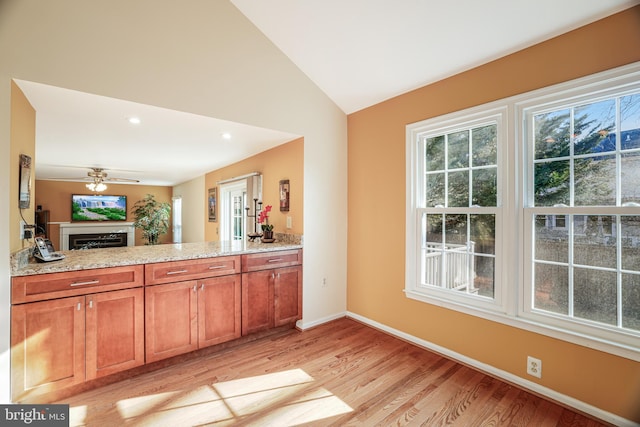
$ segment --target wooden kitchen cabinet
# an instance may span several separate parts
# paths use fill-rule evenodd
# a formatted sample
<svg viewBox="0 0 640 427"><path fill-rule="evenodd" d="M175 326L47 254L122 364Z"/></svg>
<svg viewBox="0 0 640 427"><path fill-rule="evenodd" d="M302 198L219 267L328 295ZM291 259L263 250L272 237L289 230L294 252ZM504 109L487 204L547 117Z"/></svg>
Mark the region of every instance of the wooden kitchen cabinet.
<svg viewBox="0 0 640 427"><path fill-rule="evenodd" d="M302 250L294 250L243 255L242 294L242 335L245 335L292 323L302 318L302 256Z"/></svg>
<svg viewBox="0 0 640 427"><path fill-rule="evenodd" d="M85 319L84 296L83 296L12 306L11 330L12 402L20 402L25 398L62 389L85 381Z"/></svg>
<svg viewBox="0 0 640 427"><path fill-rule="evenodd" d="M241 275L233 275L199 280L198 305L198 344L200 348L232 340L241 337Z"/></svg>
<svg viewBox="0 0 640 427"><path fill-rule="evenodd" d="M144 329L143 288L129 289L15 305L12 308L11 352L12 372L12 401L18 401L58 390L106 375L144 364Z"/></svg>
<svg viewBox="0 0 640 427"><path fill-rule="evenodd" d="M134 288L125 290L101 293L86 296L86 376L87 380L100 377L132 368L144 364L144 288Z"/></svg>
<svg viewBox="0 0 640 427"><path fill-rule="evenodd" d="M168 284L145 287L145 299L146 359L147 363L152 362L198 349L197 340L197 282L193 280Z"/></svg>
<svg viewBox="0 0 640 427"><path fill-rule="evenodd" d="M241 275L233 274L229 275L197 280L193 280L146 287L146 361L152 362L241 337Z"/></svg>

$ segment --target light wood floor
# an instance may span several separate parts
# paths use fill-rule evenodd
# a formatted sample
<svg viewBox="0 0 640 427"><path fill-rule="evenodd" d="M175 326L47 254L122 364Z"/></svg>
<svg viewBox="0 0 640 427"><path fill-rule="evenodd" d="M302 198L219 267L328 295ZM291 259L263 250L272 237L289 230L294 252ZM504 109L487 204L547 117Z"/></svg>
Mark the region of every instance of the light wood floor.
<svg viewBox="0 0 640 427"><path fill-rule="evenodd" d="M336 426L446 425L469 426L598 426L602 424L479 372L349 319L340 319L303 332L292 329L257 341L148 373L77 395L60 402L71 404L71 425L108 426L161 426L232 425L287 426L295 425Z"/></svg>

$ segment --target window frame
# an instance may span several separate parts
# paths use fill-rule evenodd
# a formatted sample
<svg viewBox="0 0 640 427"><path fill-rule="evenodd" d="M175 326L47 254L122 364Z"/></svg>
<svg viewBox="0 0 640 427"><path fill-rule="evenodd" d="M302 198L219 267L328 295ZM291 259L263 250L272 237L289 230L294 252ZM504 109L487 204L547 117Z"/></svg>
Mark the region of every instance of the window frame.
<svg viewBox="0 0 640 427"><path fill-rule="evenodd" d="M579 81L570 82L564 90L553 92L541 93L536 96L527 96L525 100L516 103L516 115L520 118L523 153L521 160L520 175L523 180L523 199L520 203L522 210L523 274L519 287L521 286L518 310L518 315L522 318L552 328L556 328L572 334L582 335L590 339L617 346L633 348L636 353L640 352L640 331L634 333L593 321L553 313L533 307L535 287L534 278L534 263L535 215L565 215L570 218L568 230L572 236L575 232L570 229L577 216L595 215L608 216L640 215L640 208L614 205L594 206L569 206L565 207L543 206L535 206L534 197L534 177L535 141L532 134L532 120L537 114L571 108L587 103L592 104L596 102L640 92L640 71L636 64L630 67L630 72L619 75L615 70L610 77L607 72L601 74L602 78L598 79L594 76L588 77L586 84L579 84ZM620 176L616 174L616 190L619 194ZM616 155L621 153L617 150L603 155ZM640 360L640 356L636 355L636 360ZM622 297L617 294L617 301Z"/></svg>
<svg viewBox="0 0 640 427"><path fill-rule="evenodd" d="M491 312L505 312L507 298L503 284L505 280L499 267L503 254L502 238L505 234L503 225L505 198L506 193L505 188L509 185L505 181L506 174L501 171L501 164L505 164L507 156L505 152L509 111L504 105L497 103L491 106L486 105L426 120L407 126L407 209L406 270L405 293L407 297L421 301L449 307L459 307ZM427 213L448 214L495 214L496 223L494 276L494 298L488 298L431 286L425 287L420 285L421 267L421 244L422 216ZM425 173L423 166L423 140L430 136L450 133L480 127L495 122L497 126L497 195L496 207L426 207L424 201L425 190L423 177ZM473 168L470 164L469 171Z"/></svg>
<svg viewBox="0 0 640 427"><path fill-rule="evenodd" d="M592 102L615 90L635 91L640 85L640 62L624 66L496 101L406 125L406 205L405 218L406 232L405 283L404 294L408 298L457 311L630 359L640 362L640 341L637 333L627 334L620 330L612 331L589 323L574 325L549 315L541 316L526 309L530 291L534 222L526 220L529 197L532 197L532 172L529 168L524 110L536 106L554 103L561 99L572 104L582 99ZM420 281L420 229L419 181L416 177L420 170L418 163L420 156L418 141L419 135L427 130L452 128L457 123L489 115L499 109L507 112L500 133L504 133L503 146L498 148L498 169L500 188L498 204L502 218L496 222L495 300L492 304L479 303L465 295L444 296L439 292L424 292L418 289ZM588 214L595 213L605 215L614 210L613 215L640 215L640 207L580 207L580 213ZM556 214L578 214L574 208L568 209L546 208ZM528 276L529 286L524 282ZM498 239L498 229L502 235Z"/></svg>

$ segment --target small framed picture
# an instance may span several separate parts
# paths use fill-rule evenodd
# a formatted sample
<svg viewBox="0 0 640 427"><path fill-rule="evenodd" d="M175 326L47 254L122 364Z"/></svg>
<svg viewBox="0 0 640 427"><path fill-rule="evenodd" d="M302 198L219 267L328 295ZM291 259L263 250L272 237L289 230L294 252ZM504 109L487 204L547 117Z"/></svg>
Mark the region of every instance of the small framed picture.
<svg viewBox="0 0 640 427"><path fill-rule="evenodd" d="M217 188L215 187L208 190L208 210L209 222L217 222Z"/></svg>
<svg viewBox="0 0 640 427"><path fill-rule="evenodd" d="M285 212L289 212L290 200L290 186L288 178L287 180L280 180L279 183L280 211Z"/></svg>

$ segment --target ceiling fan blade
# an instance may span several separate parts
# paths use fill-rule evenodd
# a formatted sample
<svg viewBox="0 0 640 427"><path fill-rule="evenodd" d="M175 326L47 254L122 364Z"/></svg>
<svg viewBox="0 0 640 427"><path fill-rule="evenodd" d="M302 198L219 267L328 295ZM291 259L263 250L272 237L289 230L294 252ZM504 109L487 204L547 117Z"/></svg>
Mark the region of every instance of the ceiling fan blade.
<svg viewBox="0 0 640 427"><path fill-rule="evenodd" d="M57 180L74 181L85 180L89 181L93 181L94 179L90 177L52 177L46 178L48 177L40 178L43 180Z"/></svg>
<svg viewBox="0 0 640 427"><path fill-rule="evenodd" d="M102 180L106 182L126 182L137 183L141 181L136 179L120 178L106 178Z"/></svg>

